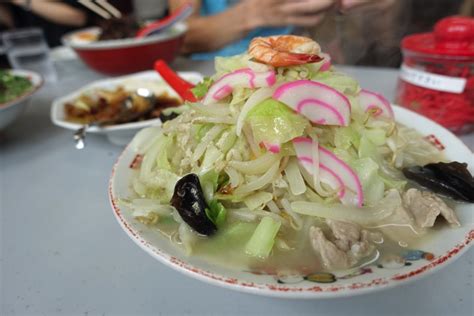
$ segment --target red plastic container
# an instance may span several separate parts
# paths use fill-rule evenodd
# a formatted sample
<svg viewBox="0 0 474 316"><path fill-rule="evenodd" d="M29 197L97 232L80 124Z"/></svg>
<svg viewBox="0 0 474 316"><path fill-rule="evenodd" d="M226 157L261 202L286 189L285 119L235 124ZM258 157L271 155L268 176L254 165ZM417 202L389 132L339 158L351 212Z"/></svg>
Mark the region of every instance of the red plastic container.
<svg viewBox="0 0 474 316"><path fill-rule="evenodd" d="M474 130L474 18L454 16L440 20L435 26L433 33L416 34L405 37L402 42L403 62L401 69L397 92L397 103L424 115L457 133L466 133Z"/></svg>
<svg viewBox="0 0 474 316"><path fill-rule="evenodd" d="M132 73L140 71L153 69L154 62L158 59L162 59L168 62L172 62L179 52L186 29L185 24L177 24L172 32L161 35L139 38L133 38L117 40L96 41L91 39L95 38L100 31L100 28L91 28L82 30L67 34L63 38L63 43L73 49L86 65L99 72L110 75L120 75Z"/></svg>

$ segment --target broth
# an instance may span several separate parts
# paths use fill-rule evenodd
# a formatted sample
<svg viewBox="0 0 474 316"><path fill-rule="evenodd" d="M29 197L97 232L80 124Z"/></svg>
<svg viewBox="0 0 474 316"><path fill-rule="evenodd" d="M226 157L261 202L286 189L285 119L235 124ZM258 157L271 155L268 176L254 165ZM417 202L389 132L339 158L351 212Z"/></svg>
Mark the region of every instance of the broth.
<svg viewBox="0 0 474 316"><path fill-rule="evenodd" d="M202 259L208 262L230 269L274 274L288 273L305 274L319 272L334 272L334 269L325 269L320 257L312 247L309 236L309 228L314 225L321 227L326 234L330 235L330 231L324 222L314 217L304 216L304 227L298 231L291 229L281 229L278 237L286 242L290 249L284 249L276 242L270 255L264 260L246 255L245 246L257 226L257 223L235 221L227 223L212 237L199 236L193 245L193 251L188 254ZM398 237L397 241L389 238L385 232L387 228L369 228L369 232L382 232L383 241L379 243L373 243L376 248L369 256L363 258L358 262L351 269L387 260L396 256L402 257L409 249L415 249L431 235L431 230L425 230L416 235L409 227L393 225L389 227L393 236L395 232ZM159 231L174 243L179 225L170 217L169 217L156 224Z"/></svg>

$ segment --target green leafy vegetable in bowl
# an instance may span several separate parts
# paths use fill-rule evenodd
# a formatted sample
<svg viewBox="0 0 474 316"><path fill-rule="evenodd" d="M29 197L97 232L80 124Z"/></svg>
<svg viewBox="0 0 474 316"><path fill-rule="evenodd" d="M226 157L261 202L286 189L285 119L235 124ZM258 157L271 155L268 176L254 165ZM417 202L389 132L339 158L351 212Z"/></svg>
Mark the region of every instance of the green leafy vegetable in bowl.
<svg viewBox="0 0 474 316"><path fill-rule="evenodd" d="M24 77L11 74L8 70L0 70L0 105L6 103L15 99L19 97L31 89L33 86L30 80Z"/></svg>

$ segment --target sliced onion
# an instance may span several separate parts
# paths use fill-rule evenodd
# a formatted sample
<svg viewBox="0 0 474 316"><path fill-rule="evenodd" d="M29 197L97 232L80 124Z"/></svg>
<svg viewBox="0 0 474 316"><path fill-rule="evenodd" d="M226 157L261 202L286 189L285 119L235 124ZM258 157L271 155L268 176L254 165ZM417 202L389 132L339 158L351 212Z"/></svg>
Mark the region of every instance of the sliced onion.
<svg viewBox="0 0 474 316"><path fill-rule="evenodd" d="M281 202L281 204L287 214L291 217L292 221L291 220L290 225L296 230L301 230L301 229L303 226L303 219L299 216L301 215L297 214L292 210L290 202L286 199L282 199Z"/></svg>
<svg viewBox="0 0 474 316"><path fill-rule="evenodd" d="M288 156L283 156L283 159L282 157L279 169L279 174L282 174L283 171L286 167L288 163L290 157Z"/></svg>
<svg viewBox="0 0 474 316"><path fill-rule="evenodd" d="M257 105L268 98L271 97L276 87L264 87L266 88L261 88L253 93L248 99L245 103L241 110L237 120L236 127L236 134L240 137L242 130L247 114Z"/></svg>
<svg viewBox="0 0 474 316"><path fill-rule="evenodd" d="M221 117L230 116L231 112L229 106L225 104L213 104L211 105L198 105L192 108L195 110L195 111L212 117Z"/></svg>
<svg viewBox="0 0 474 316"><path fill-rule="evenodd" d="M160 136L156 138L153 144L144 155L141 165L140 170L140 179L143 179L148 177L152 171L156 163L156 159L165 139L165 138L162 133Z"/></svg>
<svg viewBox="0 0 474 316"><path fill-rule="evenodd" d="M306 199L310 201L315 202L321 203L324 202L323 198L319 195L310 187L308 187L304 195Z"/></svg>
<svg viewBox="0 0 474 316"><path fill-rule="evenodd" d="M133 199L130 204L133 209L137 211L151 211L160 215L167 216L171 214L174 210L174 207L170 205L166 204L161 204L159 200L142 198L138 198L140 199Z"/></svg>
<svg viewBox="0 0 474 316"><path fill-rule="evenodd" d="M313 147L316 149L312 151L312 158L313 160L311 165L313 173L313 182L316 192L322 196L326 197L330 196L335 193L324 189L321 185L320 168L319 146L319 144L318 140L313 138L312 140L313 142Z"/></svg>
<svg viewBox="0 0 474 316"><path fill-rule="evenodd" d="M276 214L280 214L281 212L277 205L276 204L273 200L272 200L267 203L267 205L268 209L272 212Z"/></svg>
<svg viewBox="0 0 474 316"><path fill-rule="evenodd" d="M140 154L147 152L157 138L161 136L162 132L160 127L148 127L150 128L145 128L139 131L134 137L130 145L132 149L136 152Z"/></svg>
<svg viewBox="0 0 474 316"><path fill-rule="evenodd" d="M326 204L314 202L299 201L291 202L291 207L294 212L299 214L343 221L348 221L355 222L361 225L368 225L384 219L391 215L394 211L390 206L378 208L360 208L345 206L341 204Z"/></svg>
<svg viewBox="0 0 474 316"><path fill-rule="evenodd" d="M247 126L243 128L243 132L246 140L249 145L252 152L254 156L260 156L261 153L260 148L256 142L255 142L252 131L251 132L250 128Z"/></svg>
<svg viewBox="0 0 474 316"><path fill-rule="evenodd" d="M313 185L318 193L324 196L328 192L324 192L319 184L319 179L324 183L328 185L333 189L338 191L339 197L343 204L356 205L361 207L364 199L362 188L358 175L345 162L340 159L333 153L325 148L320 146L316 147L317 142L309 138L299 137L292 140L299 161L309 173L313 175ZM315 178L315 172L318 172L318 176ZM319 153L315 153L316 149ZM315 160L318 160L316 164Z"/></svg>
<svg viewBox="0 0 474 316"><path fill-rule="evenodd" d="M246 208L241 208L243 209L228 209L229 213L231 217L241 221L250 222L256 221L258 218L257 214L251 211Z"/></svg>
<svg viewBox="0 0 474 316"><path fill-rule="evenodd" d="M275 220L281 222L284 226L289 226L289 224L288 220L275 213L263 210L256 210L252 211L246 208L240 208L238 209L228 209L229 213L232 218L247 222L251 222L255 221L260 218L267 216L270 217Z"/></svg>
<svg viewBox="0 0 474 316"><path fill-rule="evenodd" d="M192 159L193 162L199 160L206 150L209 144L223 131L225 127L221 125L216 125L210 129L202 139L198 146L196 148L193 154Z"/></svg>
<svg viewBox="0 0 474 316"><path fill-rule="evenodd" d="M227 165L245 174L254 175L263 173L269 169L272 165L280 159L280 156L268 152L254 160L246 161L230 161Z"/></svg>
<svg viewBox="0 0 474 316"><path fill-rule="evenodd" d="M294 195L298 195L303 194L306 190L307 189L300 171L298 165L297 161L295 158L291 158L289 161L287 166L285 170L286 178L287 178L291 193Z"/></svg>
<svg viewBox="0 0 474 316"><path fill-rule="evenodd" d="M267 203L271 201L273 197L272 193L261 191L260 191L247 197L243 200L244 204L251 210L259 209L263 209Z"/></svg>
<svg viewBox="0 0 474 316"><path fill-rule="evenodd" d="M138 177L132 181L132 185L135 192L140 196L145 196L147 192L147 188L145 184L142 183Z"/></svg>
<svg viewBox="0 0 474 316"><path fill-rule="evenodd" d="M232 188L238 187L242 182L243 184L244 179L241 173L236 170L235 169L230 167L226 167L224 170L227 174L229 177L229 183Z"/></svg>
<svg viewBox="0 0 474 316"><path fill-rule="evenodd" d="M224 132L220 138L216 143L217 147L224 153L226 154L234 145L237 139L235 135L234 128L230 128L230 129Z"/></svg>
<svg viewBox="0 0 474 316"><path fill-rule="evenodd" d="M235 120L234 118L229 116L221 117L213 117L203 116L205 117L199 116L201 117L197 117L192 120L192 123L198 123L196 124L204 123L223 124L231 125L235 124Z"/></svg>
<svg viewBox="0 0 474 316"><path fill-rule="evenodd" d="M242 185L237 188L234 193L238 195L245 195L262 188L271 183L277 174L278 172L279 165L279 161L276 161L267 171L267 172L260 177L255 180L248 183Z"/></svg>
<svg viewBox="0 0 474 316"><path fill-rule="evenodd" d="M306 172L302 172L305 179L315 190L319 194L326 197L330 196L334 193L323 189L320 183L319 160L319 145L317 141L315 142L313 139L305 137L298 137L292 140L296 153L299 163L303 168ZM318 164L315 163L315 159L317 160Z"/></svg>
<svg viewBox="0 0 474 316"><path fill-rule="evenodd" d="M263 210L257 210L253 211L257 216L262 217L268 216L275 220L276 220L282 223L283 225L288 226L289 226L289 221L281 216L281 215L271 212Z"/></svg>
<svg viewBox="0 0 474 316"><path fill-rule="evenodd" d="M312 166L313 178L314 186L316 189L319 185L319 143L317 139L312 139L313 145L313 149L311 153L312 155L312 161L311 168Z"/></svg>
<svg viewBox="0 0 474 316"><path fill-rule="evenodd" d="M191 255L193 246L197 240L197 236L185 222L181 223L178 229L179 237L180 241L181 241L187 255Z"/></svg>

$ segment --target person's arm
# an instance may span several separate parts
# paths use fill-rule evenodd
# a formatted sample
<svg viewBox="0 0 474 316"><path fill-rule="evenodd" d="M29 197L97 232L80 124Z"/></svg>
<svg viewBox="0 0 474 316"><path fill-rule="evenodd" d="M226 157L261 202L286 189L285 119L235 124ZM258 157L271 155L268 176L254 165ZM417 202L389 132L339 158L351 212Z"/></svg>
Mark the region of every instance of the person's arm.
<svg viewBox="0 0 474 316"><path fill-rule="evenodd" d="M396 2L395 0L340 0L340 9L343 13L347 13L354 9L370 10L374 10L383 11L391 8Z"/></svg>
<svg viewBox="0 0 474 316"><path fill-rule="evenodd" d="M8 28L13 28L14 26L13 18L10 11L9 12L8 8L0 4L0 27L3 23L3 25Z"/></svg>
<svg viewBox="0 0 474 316"><path fill-rule="evenodd" d="M59 24L71 26L75 26L79 27L85 25L87 21L87 17L85 13L78 9L64 3L54 1L46 0L13 0L12 3L24 7L28 6L28 10L52 22Z"/></svg>
<svg viewBox="0 0 474 316"><path fill-rule="evenodd" d="M183 53L189 53L203 51L210 51L218 49L234 41L244 37L247 33L256 28L266 26L276 26L291 25L304 26L317 24L322 18L321 13L333 5L333 0L256 0L243 0L238 3L224 12L211 16L199 16L201 1L197 0L192 1L186 0L169 0L170 10L172 12L184 4L191 2L194 6L195 11L192 17L188 18L188 31L185 37L183 48Z"/></svg>
<svg viewBox="0 0 474 316"><path fill-rule="evenodd" d="M252 28L247 20L242 18L245 17L245 6L240 3L222 13L216 15L203 17L199 16L201 1L193 0L194 13L187 21L188 30L185 37L182 49L183 53L188 53L200 51L210 51L218 49L236 40L245 36ZM183 4L191 2L184 0L169 0L171 13Z"/></svg>

